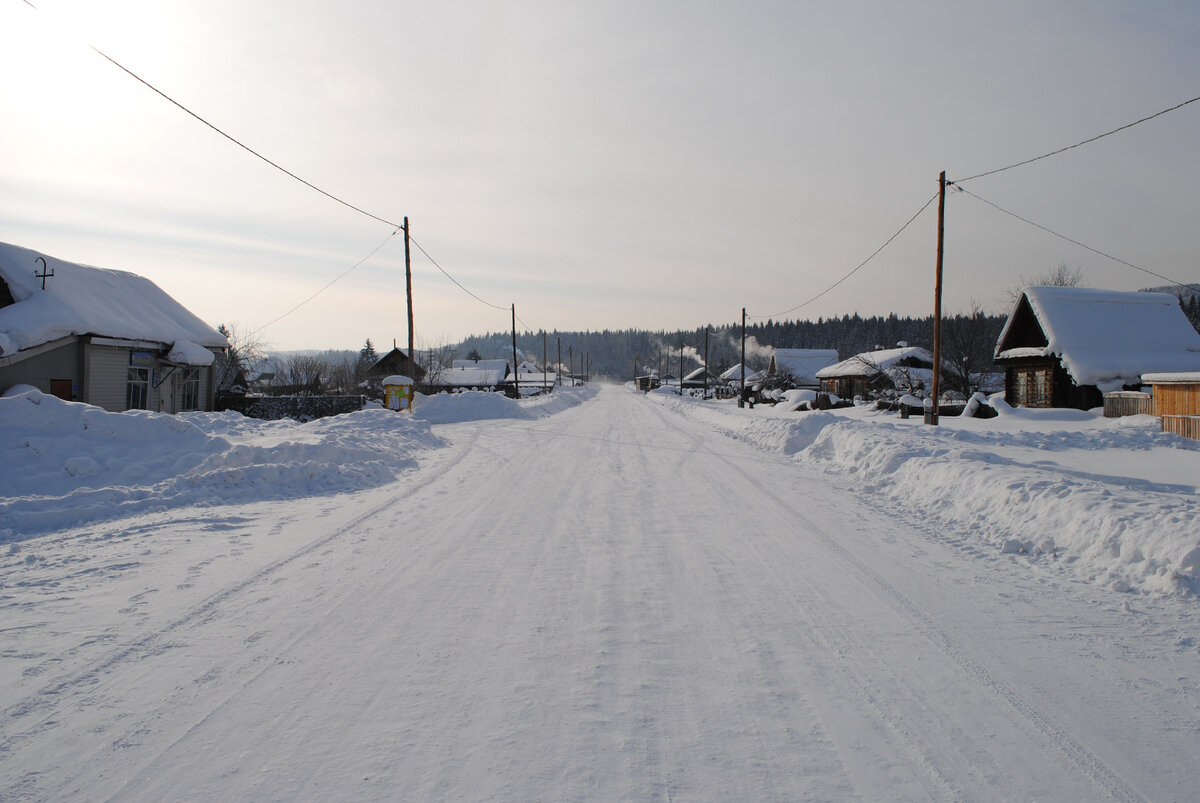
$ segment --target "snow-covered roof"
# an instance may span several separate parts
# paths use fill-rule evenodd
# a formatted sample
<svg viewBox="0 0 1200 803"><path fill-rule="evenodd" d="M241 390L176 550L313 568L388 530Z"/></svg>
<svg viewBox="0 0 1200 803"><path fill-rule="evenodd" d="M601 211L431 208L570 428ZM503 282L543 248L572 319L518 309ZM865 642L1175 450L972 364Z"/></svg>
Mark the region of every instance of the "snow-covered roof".
<svg viewBox="0 0 1200 803"><path fill-rule="evenodd" d="M997 342L995 359L1041 356L1057 356L1076 384L1118 389L1124 384L1138 384L1143 373L1186 372L1200 371L1200 336L1186 318L1176 297L1165 293L1124 292L1088 288L1039 286L1026 288L1014 306ZM1023 343L1017 348L1005 348L1022 300L1026 300L1047 341L1045 346Z"/></svg>
<svg viewBox="0 0 1200 803"><path fill-rule="evenodd" d="M521 372L515 376L510 372L505 378L505 383L513 383L515 378L522 385L528 385L540 387L552 385L556 383L557 374L553 372L539 372L534 373L530 372Z"/></svg>
<svg viewBox="0 0 1200 803"><path fill-rule="evenodd" d="M412 379L406 376L400 375L392 375L384 378L381 384L385 386L394 385L410 385L414 384Z"/></svg>
<svg viewBox="0 0 1200 803"><path fill-rule="evenodd" d="M198 349L225 348L226 338L186 309L150 280L129 272L87 266L66 261L15 245L0 243L0 277L8 287L15 302L0 309L0 355L7 355L73 335L94 335L122 339L174 344L172 360L184 364L207 365L212 363L211 351L206 362ZM34 274L43 272L41 257L52 276L46 279L46 290Z"/></svg>
<svg viewBox="0 0 1200 803"><path fill-rule="evenodd" d="M508 362L502 359L496 360L454 360L450 369L441 372L438 385L456 387L493 387L502 383L508 371Z"/></svg>
<svg viewBox="0 0 1200 803"><path fill-rule="evenodd" d="M838 363L838 352L834 349L783 349L775 348L773 354L777 370L789 374L801 383L807 383L816 384L818 372L824 368L829 367Z"/></svg>
<svg viewBox="0 0 1200 803"><path fill-rule="evenodd" d="M1170 383L1195 383L1200 384L1200 372L1155 372L1142 374L1142 380L1146 383L1152 384L1157 383L1163 384Z"/></svg>
<svg viewBox="0 0 1200 803"><path fill-rule="evenodd" d="M932 354L925 348L908 346L863 353L821 369L816 372L817 379L834 377L855 376L870 376L880 372L886 372L905 359L913 358L932 367L933 361Z"/></svg>
<svg viewBox="0 0 1200 803"><path fill-rule="evenodd" d="M740 382L742 375L742 364L738 363L720 374L720 379L724 381L733 381ZM748 380L754 373L748 366L745 370L745 375Z"/></svg>

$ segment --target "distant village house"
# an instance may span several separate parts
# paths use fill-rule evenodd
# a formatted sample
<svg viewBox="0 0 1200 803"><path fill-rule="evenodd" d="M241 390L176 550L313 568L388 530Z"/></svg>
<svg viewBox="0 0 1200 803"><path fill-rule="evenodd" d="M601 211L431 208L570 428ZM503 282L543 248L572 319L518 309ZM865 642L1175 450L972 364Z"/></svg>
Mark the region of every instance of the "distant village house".
<svg viewBox="0 0 1200 803"><path fill-rule="evenodd" d="M815 375L820 383L820 390L847 399L892 391L903 393L921 393L932 387L933 357L926 349L902 344L895 348L866 352L818 370Z"/></svg>

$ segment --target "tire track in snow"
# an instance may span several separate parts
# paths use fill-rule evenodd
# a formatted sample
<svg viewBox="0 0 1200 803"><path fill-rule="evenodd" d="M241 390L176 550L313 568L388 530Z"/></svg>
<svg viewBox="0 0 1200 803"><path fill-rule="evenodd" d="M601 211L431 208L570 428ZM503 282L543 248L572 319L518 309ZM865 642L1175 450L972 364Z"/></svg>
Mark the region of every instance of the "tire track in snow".
<svg viewBox="0 0 1200 803"><path fill-rule="evenodd" d="M1064 728L1023 698L1007 684L999 680L979 661L972 656L916 604L898 589L842 545L829 533L802 513L790 513L814 535L826 549L880 591L891 603L891 607L914 625L920 634L985 690L1043 734L1055 748L1061 751L1082 774L1114 800L1125 801L1140 801L1145 799L1097 756L1088 750ZM769 497L783 510L793 511L794 507L760 483L745 469L731 461L727 465ZM944 779L944 775L934 766L930 766L934 776ZM657 407L668 422L671 418ZM957 790L956 796L963 794L963 790Z"/></svg>
<svg viewBox="0 0 1200 803"><path fill-rule="evenodd" d="M0 742L0 754L8 753L13 742L19 742L48 726L57 724L56 714L66 703L64 696L86 684L93 683L88 692L93 693L101 687L99 678L128 661L156 654L172 647L169 637L184 627L213 615L224 603L345 535L372 518L401 503L427 486L436 482L463 460L478 437L478 430L473 430L471 440L461 446L455 446L457 453L454 458L428 470L416 472L416 483L406 488L403 494L391 497L358 515L333 531L317 538L292 553L265 566L246 577L221 589L184 614L148 634L144 635L83 670L53 683L9 705L2 713L7 721L17 721L36 713L52 709L45 717Z"/></svg>
<svg viewBox="0 0 1200 803"><path fill-rule="evenodd" d="M809 587L801 598L797 596L794 576L786 575L779 567L791 564L777 549L767 554L762 539L752 534L739 536L739 544L760 556L760 564L772 577L774 589L782 596L790 599L792 616L805 622L798 634L812 646L812 656L829 656L833 663L814 667L810 670L820 683L845 685L854 703L865 704L870 716L863 716L863 722L909 771L911 780L923 787L922 798L960 800L969 797L968 791L953 782L928 752L921 750L908 733L900 717L893 713L878 692L883 684L866 676L857 662L848 659L871 648L853 645L840 629L828 624L846 618L846 614L836 613L822 594ZM732 461L742 462L739 456L723 452L721 469L734 468L747 486L746 494L761 493L774 505L772 510L759 509L759 515L770 515L779 529L787 531L796 528L796 507L766 490L758 479ZM888 671L889 686L907 688L909 705L928 709L917 692L909 687L900 676L879 663L873 671ZM771 621L771 609L747 595L742 595L743 603L755 606L759 622ZM667 427L689 434L670 414L655 405L655 409ZM729 477L711 476L707 478L712 485L730 490ZM728 564L735 564L734 558L713 547ZM867 787L883 787L886 783L877 779L867 782ZM892 786L892 793L906 800L898 787ZM745 496L735 492L733 496L744 502ZM822 729L829 730L830 726L822 721ZM884 772L895 781L894 773Z"/></svg>

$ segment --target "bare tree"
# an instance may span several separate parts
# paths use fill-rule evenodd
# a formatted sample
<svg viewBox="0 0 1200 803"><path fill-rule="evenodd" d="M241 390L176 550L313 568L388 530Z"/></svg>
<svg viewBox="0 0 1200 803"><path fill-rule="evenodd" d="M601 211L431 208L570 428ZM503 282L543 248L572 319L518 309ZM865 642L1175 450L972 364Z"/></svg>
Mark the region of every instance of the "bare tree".
<svg viewBox="0 0 1200 803"><path fill-rule="evenodd" d="M417 389L425 391L439 386L443 375L450 369L458 351L454 346L443 343L432 346L426 346L424 342L419 342L419 347L414 357L416 361L426 372ZM468 359L480 359L477 351L471 350L474 357L468 356Z"/></svg>
<svg viewBox="0 0 1200 803"><path fill-rule="evenodd" d="M220 324L217 331L226 337L227 346L224 352L216 357L214 364L214 383L218 393L244 394L252 377L248 376L265 358L263 341L255 336L255 332L246 333L236 324Z"/></svg>
<svg viewBox="0 0 1200 803"><path fill-rule="evenodd" d="M352 395L361 394L359 371L360 359L346 356L337 361L329 363L325 383L325 390L330 393L335 393L341 395Z"/></svg>
<svg viewBox="0 0 1200 803"><path fill-rule="evenodd" d="M995 345L1003 324L1000 319L986 314L978 301L972 301L970 312L945 319L943 323L943 334L941 358L949 369L943 375L949 387L963 394L964 398L982 389L986 376L992 372Z"/></svg>
<svg viewBox="0 0 1200 803"><path fill-rule="evenodd" d="M323 391L323 382L329 371L329 365L324 359L316 355L296 354L280 362L272 382L272 389L280 394L301 395L320 395Z"/></svg>
<svg viewBox="0 0 1200 803"><path fill-rule="evenodd" d="M1042 274L1032 277L1021 274L1019 278L1019 285L1008 288L1007 295L1014 304L1020 297L1025 287L1033 286L1048 286L1071 287L1082 286L1082 267L1071 268L1064 262L1060 262L1057 267Z"/></svg>

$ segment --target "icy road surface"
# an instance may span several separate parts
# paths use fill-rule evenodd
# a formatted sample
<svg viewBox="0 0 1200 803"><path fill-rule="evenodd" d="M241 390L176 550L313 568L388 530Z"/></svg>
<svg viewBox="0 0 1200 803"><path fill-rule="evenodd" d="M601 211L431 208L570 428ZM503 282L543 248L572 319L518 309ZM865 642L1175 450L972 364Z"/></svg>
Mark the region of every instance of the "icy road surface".
<svg viewBox="0 0 1200 803"><path fill-rule="evenodd" d="M1040 573L1015 557L976 550L967 534L882 509L868 496L793 459L757 451L625 389L605 388L594 400L544 419L467 422L434 427L450 445L423 453L397 483L356 494L146 513L14 544L4 574L0 705L0 798L41 800L1189 800L1200 796L1200 704L1193 599L1134 597Z"/></svg>

